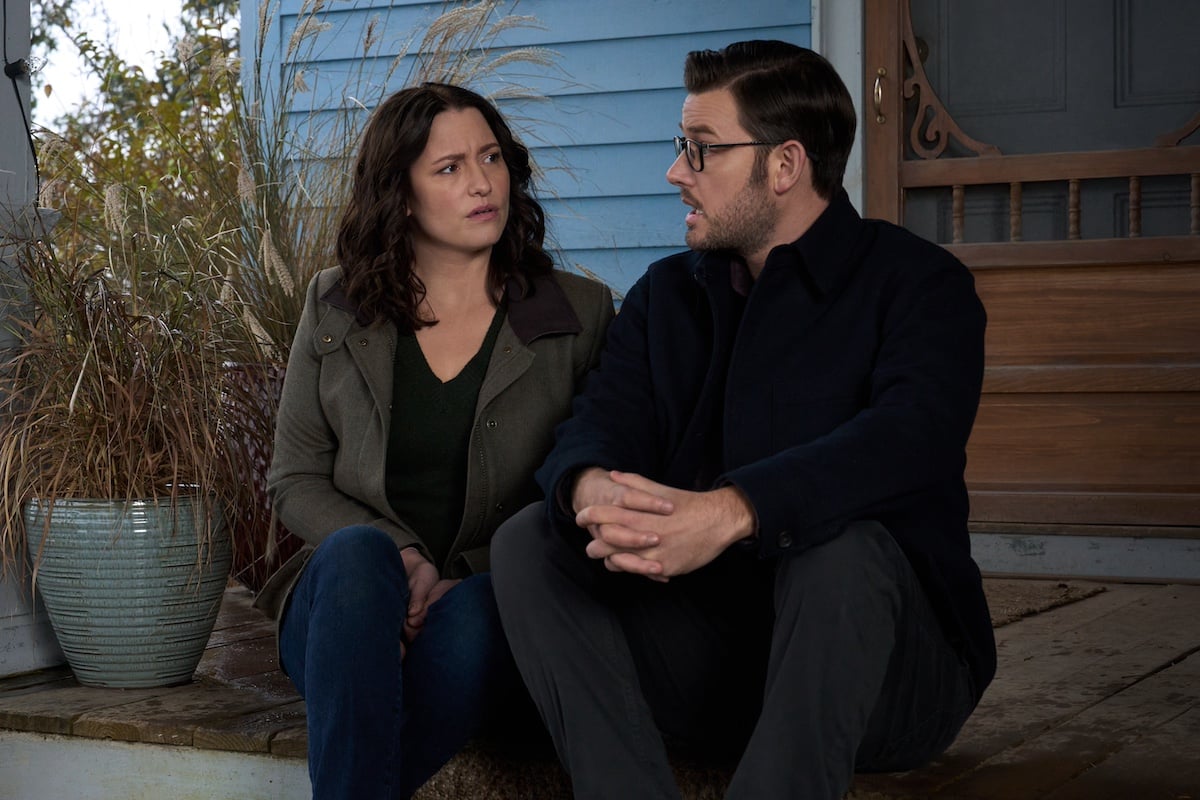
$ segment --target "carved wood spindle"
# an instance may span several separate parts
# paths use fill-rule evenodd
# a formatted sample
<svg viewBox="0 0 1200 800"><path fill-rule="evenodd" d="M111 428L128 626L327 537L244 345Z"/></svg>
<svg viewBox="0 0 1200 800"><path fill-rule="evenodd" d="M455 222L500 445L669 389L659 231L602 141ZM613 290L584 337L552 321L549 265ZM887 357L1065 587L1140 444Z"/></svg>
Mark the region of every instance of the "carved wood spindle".
<svg viewBox="0 0 1200 800"><path fill-rule="evenodd" d="M1142 225L1142 207L1141 184L1139 176L1129 176L1129 238L1140 238Z"/></svg>
<svg viewBox="0 0 1200 800"><path fill-rule="evenodd" d="M957 184L952 186L952 215L953 227L952 240L954 244L962 243L964 239L965 215L964 207L965 205L965 190L963 184Z"/></svg>
<svg viewBox="0 0 1200 800"><path fill-rule="evenodd" d="M1022 217L1023 213L1022 202L1022 184L1019 182L1014 182L1010 184L1010 226L1009 241L1016 242L1022 241L1023 236L1022 229Z"/></svg>
<svg viewBox="0 0 1200 800"><path fill-rule="evenodd" d="M1080 218L1081 214L1080 203L1080 179L1069 179L1069 188L1068 219L1069 224L1068 237L1071 241L1080 239Z"/></svg>
<svg viewBox="0 0 1200 800"><path fill-rule="evenodd" d="M1192 173L1191 178L1190 205L1191 216L1190 225L1190 235L1200 235L1200 173Z"/></svg>

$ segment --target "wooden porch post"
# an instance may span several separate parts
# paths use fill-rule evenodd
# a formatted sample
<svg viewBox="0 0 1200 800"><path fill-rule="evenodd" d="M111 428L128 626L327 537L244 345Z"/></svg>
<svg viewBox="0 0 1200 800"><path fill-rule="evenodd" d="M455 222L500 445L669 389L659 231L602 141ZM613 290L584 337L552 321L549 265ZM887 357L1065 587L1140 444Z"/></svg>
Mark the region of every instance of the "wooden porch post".
<svg viewBox="0 0 1200 800"><path fill-rule="evenodd" d="M863 77L863 117L865 152L865 166L864 170L866 215L901 224L902 218L902 194L897 177L902 156L903 104L902 96L904 79L901 46L901 0L865 0L865 65Z"/></svg>

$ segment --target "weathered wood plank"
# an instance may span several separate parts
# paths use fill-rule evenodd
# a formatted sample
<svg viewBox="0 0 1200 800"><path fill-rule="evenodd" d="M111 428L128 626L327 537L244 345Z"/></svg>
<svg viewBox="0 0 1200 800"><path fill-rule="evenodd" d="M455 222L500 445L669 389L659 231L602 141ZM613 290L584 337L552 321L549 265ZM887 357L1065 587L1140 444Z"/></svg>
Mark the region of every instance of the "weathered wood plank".
<svg viewBox="0 0 1200 800"><path fill-rule="evenodd" d="M1195 655L1135 683L1026 742L1002 752L944 790L943 794L966 800L1005 800L1042 797L1111 760L1121 759L1123 767L1118 770L1125 784L1152 785L1158 781L1157 766L1136 758L1120 758L1127 749L1148 737L1160 740L1159 729L1173 725L1181 716L1200 709L1200 655ZM1198 764L1195 749L1198 738L1192 737L1186 754L1174 747L1173 772L1181 765ZM1125 794L1120 797L1145 797L1141 794ZM1200 790L1200 779L1191 785ZM1094 787L1096 782L1088 779L1087 786ZM1195 767L1192 774L1200 774L1200 767ZM1092 798L1095 794L1073 795ZM1196 634L1200 629L1182 632Z"/></svg>
<svg viewBox="0 0 1200 800"><path fill-rule="evenodd" d="M1031 652L1043 652L1050 643L1072 631L1091 630L1096 623L1132 605L1153 601L1165 587L1153 585L1121 585L1105 584L1106 591L1083 602L1058 608L1049 613L1032 616L1022 620L1019 627L1007 626L994 631L998 649L1006 652L1011 659Z"/></svg>
<svg viewBox="0 0 1200 800"><path fill-rule="evenodd" d="M228 683L238 679L269 672L275 672L279 670L275 639L273 635L268 637L257 637L217 646L211 645L205 650L198 667L198 673L222 683Z"/></svg>
<svg viewBox="0 0 1200 800"><path fill-rule="evenodd" d="M266 672L250 675L231 681L231 685L246 688L264 694L268 694L284 698L299 699L299 695L288 677L276 668Z"/></svg>
<svg viewBox="0 0 1200 800"><path fill-rule="evenodd" d="M306 717L304 701L297 701L261 711L200 723L194 730L192 742L194 747L228 751L270 753L272 739L283 730L305 725Z"/></svg>
<svg viewBox="0 0 1200 800"><path fill-rule="evenodd" d="M271 738L270 751L273 755L296 758L307 758L307 731L306 724L303 723L280 731Z"/></svg>
<svg viewBox="0 0 1200 800"><path fill-rule="evenodd" d="M281 706L288 702L277 697L256 695L244 689L209 684L195 684L185 687L178 687L167 693L118 706L85 712L76 719L71 732L80 736L173 745L191 745L197 728L202 725L216 726L220 720Z"/></svg>
<svg viewBox="0 0 1200 800"><path fill-rule="evenodd" d="M232 625L222 628L214 628L207 645L209 647L218 647L261 638L274 638L275 634L273 624L266 622L253 622L237 625Z"/></svg>
<svg viewBox="0 0 1200 800"><path fill-rule="evenodd" d="M1047 795L1045 800L1127 800L1132 797L1141 800L1193 800L1200 797L1200 756L1196 753L1200 742L1200 709L1194 706L1167 723L1147 731L1129 746L1059 789Z"/></svg>
<svg viewBox="0 0 1200 800"><path fill-rule="evenodd" d="M62 665L16 675L0 680L0 697L11 696L39 691L54 686L75 685L73 674L68 666Z"/></svg>
<svg viewBox="0 0 1200 800"><path fill-rule="evenodd" d="M1090 621L1055 630L1038 623L1053 624L1056 612L1031 618L1027 622L1033 630L1017 631L1002 628L997 631L997 645L1002 667L989 694L993 701L1022 701L1021 693L1036 686L1060 683L1067 689L1087 695L1106 694L1188 654L1200 641L1195 621L1200 614L1200 586L1148 587L1147 594ZM1061 610L1069 613L1073 607L1068 606Z"/></svg>
<svg viewBox="0 0 1200 800"><path fill-rule="evenodd" d="M855 789L924 797L959 797L952 791L943 795L938 793L992 758L1050 730L1186 655L1200 643L1200 587L1117 586L1088 600L1015 622L996 630L999 658L997 677L949 751L927 767L909 773L881 776L859 776Z"/></svg>
<svg viewBox="0 0 1200 800"><path fill-rule="evenodd" d="M56 734L70 734L74 732L75 721L84 714L118 708L131 703L153 701L177 690L171 689L101 689L79 686L72 681L71 685L48 688L38 692L11 696L0 694L0 727L39 733ZM127 735L112 735L111 738L130 741Z"/></svg>
<svg viewBox="0 0 1200 800"><path fill-rule="evenodd" d="M258 628L267 633L274 633L274 624L264 614L253 607L253 595L247 588L237 585L230 585L225 591L221 608L214 626L214 632L246 626Z"/></svg>
<svg viewBox="0 0 1200 800"><path fill-rule="evenodd" d="M251 644L260 640L266 641L273 645L275 640L274 633L264 634L253 626L240 626L218 631L214 631L207 644L205 652L198 668L198 673L204 676L204 665L214 663L210 651L225 649L237 649Z"/></svg>

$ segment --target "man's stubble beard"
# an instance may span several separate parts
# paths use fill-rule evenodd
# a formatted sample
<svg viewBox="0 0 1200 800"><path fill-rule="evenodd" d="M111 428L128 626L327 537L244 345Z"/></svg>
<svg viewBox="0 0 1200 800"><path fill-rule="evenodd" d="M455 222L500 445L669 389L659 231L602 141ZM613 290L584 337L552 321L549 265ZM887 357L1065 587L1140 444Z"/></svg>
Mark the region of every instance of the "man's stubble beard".
<svg viewBox="0 0 1200 800"><path fill-rule="evenodd" d="M766 175L765 160L756 160L755 165L746 183L728 206L715 215L710 215L707 208L704 213L707 231L702 237L694 229L687 231L686 242L690 248L700 251L729 251L744 258L763 249L769 240L777 224L779 211L770 201L766 188Z"/></svg>

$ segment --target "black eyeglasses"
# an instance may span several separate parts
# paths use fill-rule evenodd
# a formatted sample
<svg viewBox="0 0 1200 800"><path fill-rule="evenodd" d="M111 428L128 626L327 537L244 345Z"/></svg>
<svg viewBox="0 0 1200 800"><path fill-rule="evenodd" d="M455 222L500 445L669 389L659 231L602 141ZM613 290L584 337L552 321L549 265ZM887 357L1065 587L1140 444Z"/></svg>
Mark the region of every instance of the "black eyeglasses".
<svg viewBox="0 0 1200 800"><path fill-rule="evenodd" d="M711 150L747 146L774 146L784 143L780 141L753 141L733 143L702 143L682 136L674 136L673 140L676 157L685 152L688 164L694 172L702 172L704 168L704 156Z"/></svg>

